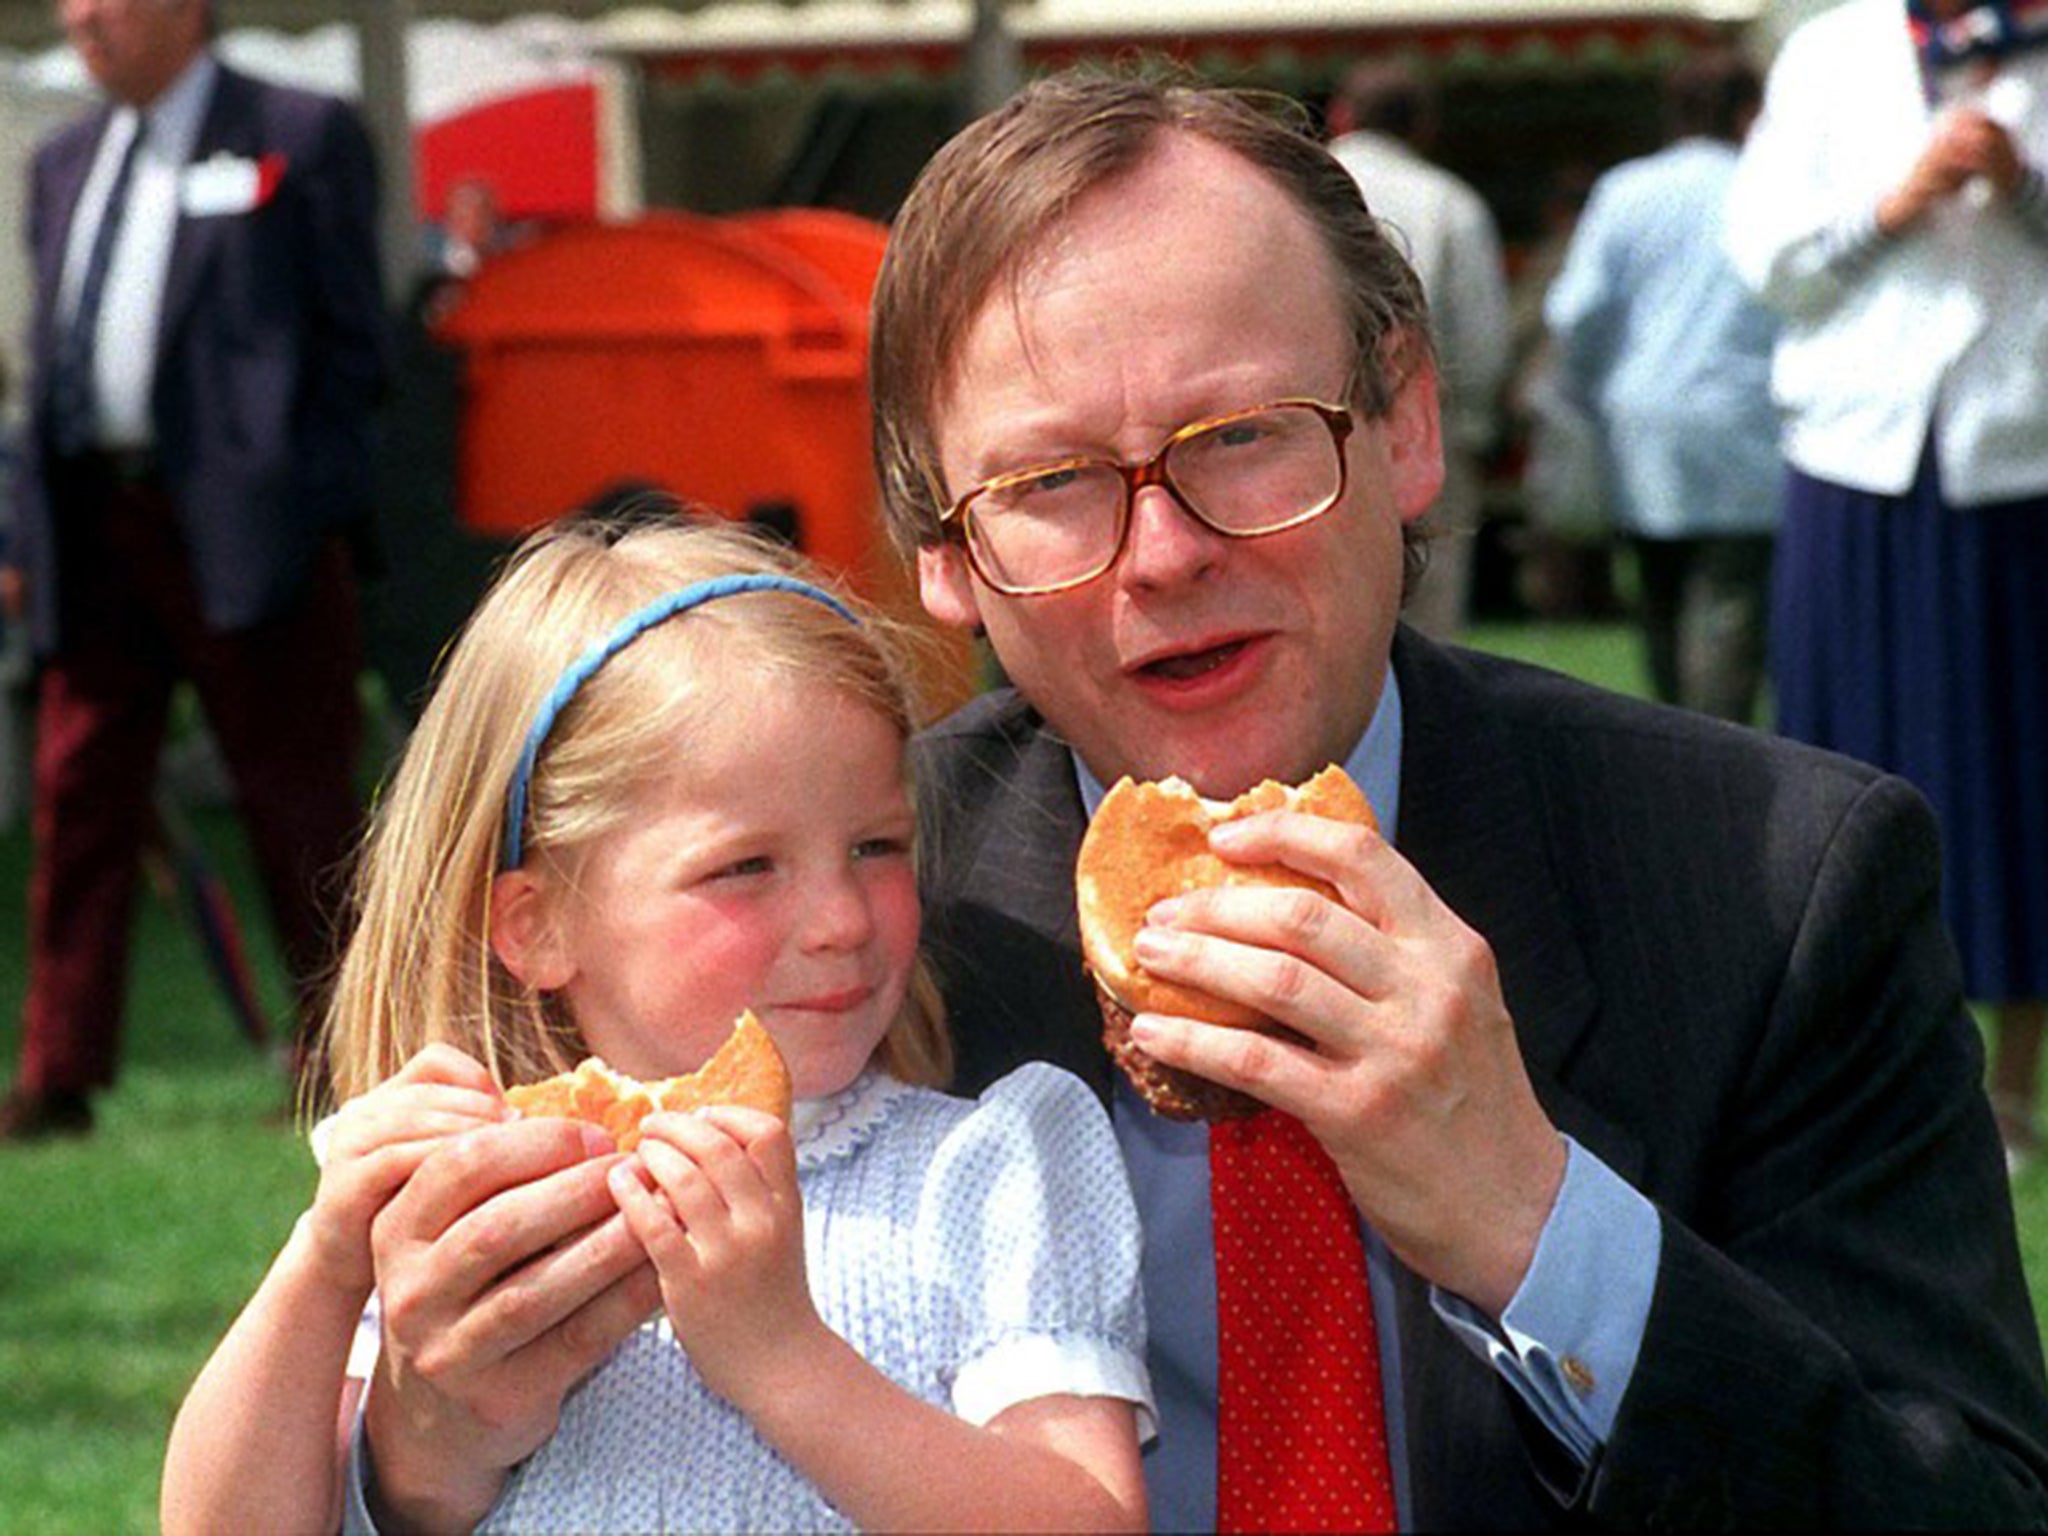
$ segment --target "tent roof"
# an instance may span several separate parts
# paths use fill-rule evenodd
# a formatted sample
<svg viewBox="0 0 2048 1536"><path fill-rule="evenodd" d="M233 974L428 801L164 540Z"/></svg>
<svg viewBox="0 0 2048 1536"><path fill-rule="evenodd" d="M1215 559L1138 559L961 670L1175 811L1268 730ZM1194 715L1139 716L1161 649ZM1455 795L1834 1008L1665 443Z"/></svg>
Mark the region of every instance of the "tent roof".
<svg viewBox="0 0 2048 1536"><path fill-rule="evenodd" d="M1009 0L1008 17L1020 33L1043 32L1058 35L1185 35L1217 30L1367 30L1466 25L1541 25L1547 22L1653 19L1741 22L1757 16L1768 0ZM413 19L448 17L494 22L539 12L595 22L602 42L623 52L659 52L667 42L685 40L705 26L824 36L847 31L858 39L905 28L914 36L954 19L964 28L973 8L969 0L674 0L664 5L631 5L609 0L410 0ZM216 0L223 28L260 27L296 32L336 21L360 21L390 8L381 0ZM0 0L0 47L39 50L61 41L51 0Z"/></svg>
<svg viewBox="0 0 2048 1536"><path fill-rule="evenodd" d="M296 32L337 21L355 22L386 7L377 0L214 0L222 30L257 27ZM415 19L454 17L480 21L500 21L539 11L588 19L617 8L617 0L543 0L538 4L516 0L414 0L410 8ZM56 45L63 40L53 0L0 0L0 47L34 50ZM684 0L686 9L696 0Z"/></svg>

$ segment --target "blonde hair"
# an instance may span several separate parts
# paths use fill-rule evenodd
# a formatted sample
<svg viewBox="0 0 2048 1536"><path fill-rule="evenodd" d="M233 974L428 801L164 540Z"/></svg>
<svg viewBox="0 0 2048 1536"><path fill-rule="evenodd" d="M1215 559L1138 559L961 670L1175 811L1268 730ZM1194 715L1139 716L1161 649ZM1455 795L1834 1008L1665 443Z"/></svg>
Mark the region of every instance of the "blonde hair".
<svg viewBox="0 0 2048 1536"><path fill-rule="evenodd" d="M915 724L906 631L834 585L799 556L732 523L646 517L566 520L532 537L511 557L446 657L436 687L373 817L352 887L353 923L323 1030L324 1067L337 1101L381 1083L428 1043L447 1042L476 1057L506 1086L569 1069L587 1051L565 1011L512 976L490 948L490 893L500 862L507 793L527 734L544 698L569 665L628 615L684 585L728 574L785 574L825 587L859 616L857 625L804 597L766 591L725 598L655 626L598 670L560 713L534 768L527 803L524 862L564 859L625 820L636 791L676 762L675 744L706 711L732 708L733 671L744 668L750 687L802 679L842 691L885 717L906 742ZM951 1074L951 1052L935 985L920 962L903 1009L877 1052L878 1064L905 1081L941 1085Z"/></svg>

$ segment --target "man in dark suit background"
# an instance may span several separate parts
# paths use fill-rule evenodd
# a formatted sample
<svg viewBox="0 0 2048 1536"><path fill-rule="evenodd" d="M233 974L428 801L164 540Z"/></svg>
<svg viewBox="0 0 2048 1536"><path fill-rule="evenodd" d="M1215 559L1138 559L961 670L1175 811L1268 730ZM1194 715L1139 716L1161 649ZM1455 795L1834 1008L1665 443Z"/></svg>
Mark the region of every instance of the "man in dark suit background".
<svg viewBox="0 0 2048 1536"><path fill-rule="evenodd" d="M936 618L984 630L1011 682L922 739L928 947L950 1007L968 1091L1029 1058L1066 1064L1108 1097L1146 1227L1145 1277L1161 1435L1146 1457L1152 1521L1161 1529L2032 1526L2048 1517L2048 1391L1974 1035L1936 903L1939 855L1925 803L1880 772L1432 642L1397 624L1410 531L1441 479L1435 382L1420 291L1334 160L1227 95L1080 76L1042 81L942 149L899 212L875 297L872 383L883 494ZM1152 971L1219 992L1299 1032L1287 1042L1160 1016L1131 1026L1154 1057L1247 1093L1271 1108L1231 1127L1162 1121L1116 1079L1078 947L1072 871L1087 816L1118 776L1183 776L1211 798L1305 775L1343 761L1373 800L1386 837L1286 813L1239 824L1226 858L1291 863L1335 892L1194 891L1152 915L1137 958ZM1338 1199L1313 1204L1301 1179L1242 1264L1241 1150L1290 1118L1308 1133ZM1320 1228L1343 1228L1372 1298L1354 1326L1259 1275ZM1274 1319L1282 1336L1263 1376L1233 1369L1233 1351ZM1322 1379L1369 1372L1380 1396L1333 1409Z"/></svg>
<svg viewBox="0 0 2048 1536"><path fill-rule="evenodd" d="M92 1096L115 1078L138 855L149 828L152 786L174 683L190 679L232 774L279 939L305 1008L329 941L324 898L354 833L360 639L352 558L367 503L372 415L387 363L375 230L376 176L372 148L356 116L339 101L242 77L212 57L212 0L60 0L62 24L109 101L44 144L34 160L26 225L37 282L31 404L14 555L39 665L29 980L20 1070L0 1112L0 1140L88 1131Z"/></svg>

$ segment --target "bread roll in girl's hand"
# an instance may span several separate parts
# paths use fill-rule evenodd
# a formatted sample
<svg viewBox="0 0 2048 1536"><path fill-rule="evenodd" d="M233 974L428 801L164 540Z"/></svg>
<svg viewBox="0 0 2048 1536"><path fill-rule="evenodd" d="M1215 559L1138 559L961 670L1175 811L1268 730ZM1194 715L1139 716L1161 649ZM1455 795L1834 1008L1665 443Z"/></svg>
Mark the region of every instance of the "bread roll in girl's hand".
<svg viewBox="0 0 2048 1536"><path fill-rule="evenodd" d="M1129 1020L1137 1012L1166 1013L1288 1037L1292 1032L1240 1004L1152 976L1134 958L1134 939L1154 903L1194 890L1222 886L1302 887L1338 899L1333 887L1281 864L1234 864L1209 851L1208 832L1216 824L1272 810L1291 810L1370 827L1377 826L1367 799L1342 768L1332 765L1297 787L1267 780L1229 803L1205 800L1178 777L1152 783L1122 779L1109 791L1089 824L1077 861L1077 902L1084 957L1103 1008L1106 1048L1150 1108L1169 1119L1208 1120L1243 1117L1262 1108L1255 1099L1153 1060L1129 1038Z"/></svg>
<svg viewBox="0 0 2048 1536"><path fill-rule="evenodd" d="M788 1122L792 1104L791 1079L778 1047L750 1011L742 1011L731 1035L698 1072L645 1083L609 1067L599 1057L588 1057L574 1069L537 1083L506 1090L505 1101L524 1116L571 1118L608 1131L622 1151L631 1150L640 1140L640 1122L649 1114L731 1104L756 1109Z"/></svg>

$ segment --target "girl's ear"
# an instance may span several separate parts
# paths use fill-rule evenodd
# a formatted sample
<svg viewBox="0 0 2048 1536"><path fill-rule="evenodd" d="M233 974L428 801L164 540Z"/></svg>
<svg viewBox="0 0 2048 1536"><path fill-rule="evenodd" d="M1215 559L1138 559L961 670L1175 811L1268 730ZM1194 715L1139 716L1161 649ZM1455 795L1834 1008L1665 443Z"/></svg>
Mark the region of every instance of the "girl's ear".
<svg viewBox="0 0 2048 1536"><path fill-rule="evenodd" d="M493 880L489 918L489 938L492 950L513 976L523 984L538 991L558 990L574 978L575 970L560 939L545 881L524 868L500 873Z"/></svg>

